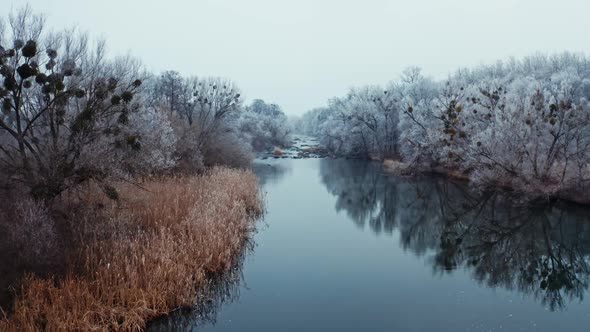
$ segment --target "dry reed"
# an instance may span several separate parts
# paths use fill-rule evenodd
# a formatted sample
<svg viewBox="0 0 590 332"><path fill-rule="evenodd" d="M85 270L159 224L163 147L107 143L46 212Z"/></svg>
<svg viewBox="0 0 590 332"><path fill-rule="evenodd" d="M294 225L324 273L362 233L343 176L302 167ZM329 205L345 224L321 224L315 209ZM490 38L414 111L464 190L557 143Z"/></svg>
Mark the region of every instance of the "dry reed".
<svg viewBox="0 0 590 332"><path fill-rule="evenodd" d="M173 178L151 181L142 185L146 191L131 184L122 184L117 186L123 201L119 204L113 203L91 190L82 195L80 204L100 207L95 209L87 208L73 214L70 221L79 245L73 257L70 272L58 281L43 279L30 275L25 278L11 313L0 320L0 331L122 330L135 331L142 330L149 319L168 313L176 308L194 306L199 287L207 283L207 274L228 270L253 229L256 217L263 212L256 176L249 171L216 168L202 176Z"/></svg>

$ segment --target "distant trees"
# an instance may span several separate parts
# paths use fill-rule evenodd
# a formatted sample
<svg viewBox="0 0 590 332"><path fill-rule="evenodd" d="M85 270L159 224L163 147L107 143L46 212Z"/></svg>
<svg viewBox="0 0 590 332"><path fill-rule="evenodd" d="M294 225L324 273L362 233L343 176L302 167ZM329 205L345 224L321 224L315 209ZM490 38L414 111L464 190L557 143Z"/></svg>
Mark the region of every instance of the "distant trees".
<svg viewBox="0 0 590 332"><path fill-rule="evenodd" d="M233 82L220 78L202 78L196 77L184 78L179 73L172 71L166 71L158 77L154 78L146 97L151 101L150 107L169 116L177 138L176 153L178 163L184 170L199 169L204 166L224 164L240 167L246 166L250 160L250 146L239 141L235 119L243 110L240 91Z"/></svg>
<svg viewBox="0 0 590 332"><path fill-rule="evenodd" d="M525 190L549 194L559 192L583 191L590 178L588 163L590 156L590 117L588 101L590 94L590 62L586 57L566 53L555 56L532 56L519 61L513 60L491 66L482 66L472 70L460 70L443 82L436 82L422 75L419 69L411 68L405 71L399 81L391 84L378 95L379 88L367 87L352 90L346 97L331 100L327 108L315 110L304 116L302 127L310 133L319 136L323 142L340 154L362 157L398 158L420 167L462 171L468 174L476 184L486 186L505 185Z"/></svg>
<svg viewBox="0 0 590 332"><path fill-rule="evenodd" d="M385 88L374 86L362 87L364 88L352 89L344 98L335 98L330 100L328 108L314 110L313 114L308 115L310 123L303 127L309 130L319 132L324 144L337 153L362 157L397 157L399 153L399 107L400 97L392 85Z"/></svg>
<svg viewBox="0 0 590 332"><path fill-rule="evenodd" d="M228 79L216 78L182 77L178 72L167 71L151 80L149 89L144 93L148 108L166 114L169 118L177 140L175 153L179 167L185 169L198 169L204 166L224 164L239 167L247 166L252 158L251 151L261 151L276 146L288 145L291 128L285 115L277 104L269 104L259 99L254 100L251 105L243 106L240 91L236 85Z"/></svg>
<svg viewBox="0 0 590 332"><path fill-rule="evenodd" d="M291 129L286 116L278 105L274 104L268 104L262 100L256 99L250 105L246 106L237 121L237 127L242 137L251 144L253 149L257 151L267 150L275 146L283 147L289 144L289 136Z"/></svg>

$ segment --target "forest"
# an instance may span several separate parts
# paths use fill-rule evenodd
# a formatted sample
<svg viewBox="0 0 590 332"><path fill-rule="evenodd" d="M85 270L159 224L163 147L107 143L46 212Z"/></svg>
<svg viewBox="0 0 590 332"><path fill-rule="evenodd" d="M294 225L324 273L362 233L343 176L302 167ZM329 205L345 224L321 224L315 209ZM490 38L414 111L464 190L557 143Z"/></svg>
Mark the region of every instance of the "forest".
<svg viewBox="0 0 590 332"><path fill-rule="evenodd" d="M470 69L460 69L444 80L435 80L423 74L419 67L411 67L405 70L399 79L384 86L373 85L353 88L344 96L331 99L326 107L317 108L305 114L296 126L299 130L318 137L336 155L357 158L388 160L387 164L399 171L434 171L469 179L474 187L482 189L506 188L542 199L558 197L588 202L588 196L584 194L590 175L590 118L588 99L590 95L590 61L586 56L572 53L553 55L535 55L520 59L512 59Z"/></svg>

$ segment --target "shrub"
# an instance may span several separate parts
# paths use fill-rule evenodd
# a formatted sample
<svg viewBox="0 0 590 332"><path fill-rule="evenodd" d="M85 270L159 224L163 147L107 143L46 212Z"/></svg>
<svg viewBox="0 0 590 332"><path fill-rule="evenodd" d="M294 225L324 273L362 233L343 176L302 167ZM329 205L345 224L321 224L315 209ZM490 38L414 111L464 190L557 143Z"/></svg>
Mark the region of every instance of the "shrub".
<svg viewBox="0 0 590 332"><path fill-rule="evenodd" d="M54 263L60 248L60 239L54 218L51 217L50 211L44 204L35 201L30 198L5 198L11 201L0 209L0 226L3 242L9 245L13 256L9 258L20 265L30 266L43 265L50 265Z"/></svg>
<svg viewBox="0 0 590 332"><path fill-rule="evenodd" d="M224 165L226 166L238 168L248 168L253 158L250 147L245 143L234 133L230 131L216 133L207 144L203 146L203 160L206 166Z"/></svg>

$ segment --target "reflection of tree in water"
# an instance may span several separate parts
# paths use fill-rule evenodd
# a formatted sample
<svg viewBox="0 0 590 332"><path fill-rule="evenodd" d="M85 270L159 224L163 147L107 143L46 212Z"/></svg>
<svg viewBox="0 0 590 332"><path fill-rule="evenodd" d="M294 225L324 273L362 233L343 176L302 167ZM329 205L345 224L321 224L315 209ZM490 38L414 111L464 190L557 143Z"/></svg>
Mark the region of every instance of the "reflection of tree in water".
<svg viewBox="0 0 590 332"><path fill-rule="evenodd" d="M335 184L332 186L327 185L329 191L338 197L336 205L338 211L345 210L349 215L353 221L357 222L359 226L363 226L368 220L371 225L375 219L375 208L378 204L376 187L379 185L379 175L375 172L370 171L371 165L365 162L337 160L322 160L320 165L322 180L325 184Z"/></svg>
<svg viewBox="0 0 590 332"><path fill-rule="evenodd" d="M557 202L540 206L519 206L507 195L470 192L466 186L440 177L428 177L408 178L383 175L378 165L362 162L339 160L324 160L321 164L321 177L329 192L337 197L336 208L347 212L351 219L361 227L368 224L375 233L392 233L395 228L399 231L403 248L420 256L433 253L431 260L435 273L448 273L458 268L467 268L475 280L490 287L502 287L532 295L553 310L564 307L568 301L582 300L590 281L590 209Z"/></svg>
<svg viewBox="0 0 590 332"><path fill-rule="evenodd" d="M252 164L252 168L259 180L261 185L264 185L268 183L275 183L281 179L284 175L288 174L291 170L289 163L273 161L267 162L256 161Z"/></svg>

